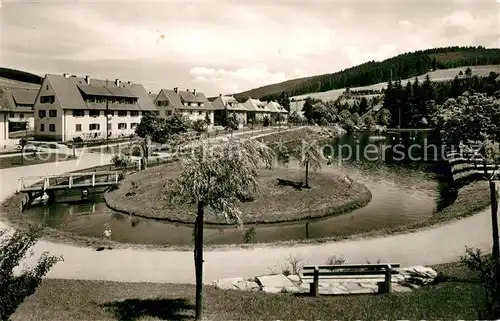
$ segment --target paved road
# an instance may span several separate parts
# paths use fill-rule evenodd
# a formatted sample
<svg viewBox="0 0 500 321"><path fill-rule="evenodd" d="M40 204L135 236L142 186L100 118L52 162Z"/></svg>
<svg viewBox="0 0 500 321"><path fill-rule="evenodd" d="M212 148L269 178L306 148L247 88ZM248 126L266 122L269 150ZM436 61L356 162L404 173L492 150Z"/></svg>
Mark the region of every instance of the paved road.
<svg viewBox="0 0 500 321"><path fill-rule="evenodd" d="M373 261L380 260L400 263L404 265L423 264L435 264L455 261L463 252L466 245L480 248L488 252L491 247L491 225L488 209L471 217L414 233L384 237L288 247L274 247L263 245L256 245L250 249L233 248L205 251L205 280L209 282L224 277L251 276L269 273L272 268L279 271L279 266L285 263L287 256L294 255L311 264L323 264L330 255L344 255L349 263L363 263L367 260ZM35 246L36 253L47 250L54 254L63 255L65 260L54 267L47 277L70 279L94 279L116 281L145 282L194 283L194 269L192 252L188 251L123 249L97 252L92 249L42 241ZM15 191L17 177L31 175L55 174L96 165L108 160L109 156L96 154L86 154L79 160L63 162L56 164L44 164L10 169L0 171L1 185L1 201ZM0 228L7 226L0 222Z"/></svg>

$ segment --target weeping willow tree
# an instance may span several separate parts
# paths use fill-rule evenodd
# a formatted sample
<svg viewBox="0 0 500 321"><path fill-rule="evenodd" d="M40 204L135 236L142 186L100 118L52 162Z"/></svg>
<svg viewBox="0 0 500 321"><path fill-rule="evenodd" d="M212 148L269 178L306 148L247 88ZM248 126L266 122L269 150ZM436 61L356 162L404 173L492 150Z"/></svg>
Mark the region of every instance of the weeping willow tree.
<svg viewBox="0 0 500 321"><path fill-rule="evenodd" d="M321 152L321 148L317 145L315 141L310 143L303 141L300 156L300 166L305 169L305 187L309 189L309 170L315 171L320 170L322 166L321 161L322 156Z"/></svg>
<svg viewBox="0 0 500 321"><path fill-rule="evenodd" d="M167 199L172 205L189 203L197 205L196 217L194 229L194 237L195 241L194 256L196 283L196 320L201 320L202 316L203 262L203 234L205 210L210 214L223 216L229 222L233 222L241 226L242 222L240 217L241 213L238 207L238 202L249 197L256 192L258 172L261 167L271 168L275 156L272 150L264 144L255 140L231 138L212 145L205 141L193 146L190 153L181 157L181 170L178 176L167 184Z"/></svg>

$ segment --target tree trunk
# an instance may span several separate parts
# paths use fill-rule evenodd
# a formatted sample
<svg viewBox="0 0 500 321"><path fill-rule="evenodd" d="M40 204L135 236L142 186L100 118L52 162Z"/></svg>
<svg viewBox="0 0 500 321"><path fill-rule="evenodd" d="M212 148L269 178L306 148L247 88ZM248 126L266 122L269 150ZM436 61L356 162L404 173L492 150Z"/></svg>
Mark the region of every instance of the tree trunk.
<svg viewBox="0 0 500 321"><path fill-rule="evenodd" d="M497 290L500 286L500 249L499 242L498 219L497 215L498 209L498 203L496 195L496 187L494 181L490 180L489 183L490 188L491 208L492 233L493 242L492 253L492 257L494 261L494 268L496 288Z"/></svg>
<svg viewBox="0 0 500 321"><path fill-rule="evenodd" d="M306 166L305 170L306 170L305 186L308 187L309 187L308 183L308 179L309 165L308 160L306 160Z"/></svg>
<svg viewBox="0 0 500 321"><path fill-rule="evenodd" d="M199 202L198 205L197 215L195 223L195 244L194 257L195 265L196 287L196 301L195 320L202 320L203 302L203 240L204 210L204 206L205 206L203 202Z"/></svg>

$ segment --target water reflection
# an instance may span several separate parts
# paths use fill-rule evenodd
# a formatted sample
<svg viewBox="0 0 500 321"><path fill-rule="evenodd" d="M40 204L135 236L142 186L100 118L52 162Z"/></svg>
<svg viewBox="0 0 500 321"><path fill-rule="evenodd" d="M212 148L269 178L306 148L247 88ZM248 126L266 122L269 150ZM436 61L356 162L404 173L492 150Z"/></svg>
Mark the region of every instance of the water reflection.
<svg viewBox="0 0 500 321"><path fill-rule="evenodd" d="M372 201L366 206L347 214L320 220L311 220L298 223L279 225L250 225L243 228L206 226L205 237L205 244L220 244L283 241L335 236L345 236L379 229L396 227L417 222L432 216L436 206L436 201L449 197L443 185L438 188L441 194L437 193L437 183L428 179L423 174L433 174L428 165L419 164L394 163L379 161L369 162L361 158L324 167L325 172L340 175L346 175L366 185L372 191ZM66 204L62 203L28 209L25 213L34 221L41 222L60 229L82 235L98 237L102 235L104 224L110 223L113 239L121 242L149 244L172 245L193 244L193 229L191 225L175 224L154 220L135 217L110 210L104 203L102 195L96 195L94 202L79 204ZM334 139L336 145L349 143L355 147L357 140L360 146L375 142L377 144L382 145L393 140L392 136L372 138L369 134L358 134ZM445 202L438 202L438 208L442 207ZM426 138L417 135L415 139ZM426 171L420 173L416 169ZM293 161L290 166L294 166Z"/></svg>

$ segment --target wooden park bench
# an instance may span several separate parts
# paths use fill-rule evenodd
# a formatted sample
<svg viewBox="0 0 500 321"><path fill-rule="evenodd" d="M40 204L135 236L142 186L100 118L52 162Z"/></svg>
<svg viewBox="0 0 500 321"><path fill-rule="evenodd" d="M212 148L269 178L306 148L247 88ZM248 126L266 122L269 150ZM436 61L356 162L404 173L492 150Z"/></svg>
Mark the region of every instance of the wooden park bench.
<svg viewBox="0 0 500 321"><path fill-rule="evenodd" d="M391 293L391 287L392 275L399 274L399 271L395 269L400 267L400 264L386 263L384 264L353 264L331 265L317 265L319 266L308 265L303 267L303 272L301 276L303 282L310 283L310 294L314 296L319 296L319 281L326 279L331 280L354 279L362 279L368 281L377 281L378 289L378 293Z"/></svg>

